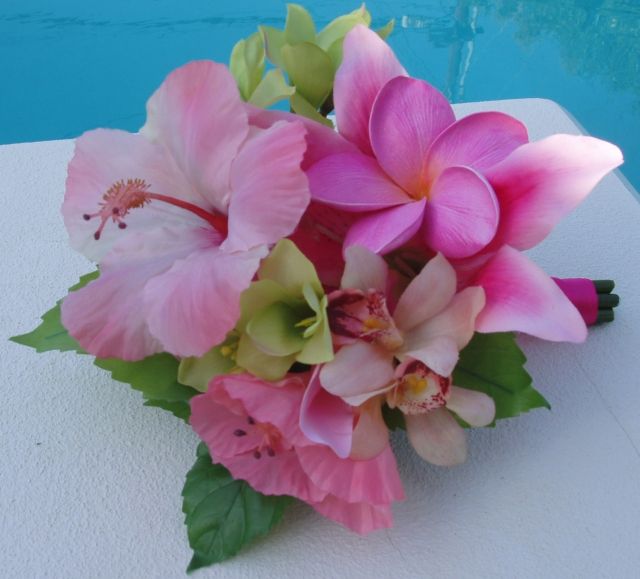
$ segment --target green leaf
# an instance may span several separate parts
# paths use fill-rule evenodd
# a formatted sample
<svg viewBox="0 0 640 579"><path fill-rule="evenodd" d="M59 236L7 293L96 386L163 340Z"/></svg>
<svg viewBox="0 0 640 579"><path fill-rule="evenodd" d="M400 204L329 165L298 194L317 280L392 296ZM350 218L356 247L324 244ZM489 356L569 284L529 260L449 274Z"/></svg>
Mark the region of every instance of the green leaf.
<svg viewBox="0 0 640 579"><path fill-rule="evenodd" d="M339 17L335 19L319 32L317 36L317 43L319 47L326 51L332 45L337 41L342 41L348 32L354 27L359 24L369 26L370 22L370 16L363 4L360 8L348 14Z"/></svg>
<svg viewBox="0 0 640 579"><path fill-rule="evenodd" d="M279 69L273 69L265 75L253 92L249 100L249 103L261 108L267 108L279 101L291 97L295 92L295 88L286 83L283 72Z"/></svg>
<svg viewBox="0 0 640 579"><path fill-rule="evenodd" d="M404 415L399 408L390 408L386 403L382 407L382 413L384 421L389 430L395 430L399 429L406 430L405 420Z"/></svg>
<svg viewBox="0 0 640 579"><path fill-rule="evenodd" d="M195 389L180 384L177 380L179 361L169 354L157 354L136 362L129 362L117 359L96 359L93 364L110 372L114 380L130 384L132 388L142 393L147 406L155 406L168 410L178 417L187 420L189 416L189 400L198 393Z"/></svg>
<svg viewBox="0 0 640 579"><path fill-rule="evenodd" d="M386 40L390 35L393 32L395 24L395 20L391 19L385 26L377 30L376 31L379 36L384 40Z"/></svg>
<svg viewBox="0 0 640 579"><path fill-rule="evenodd" d="M460 354L460 359L453 374L453 383L457 386L486 393L494 399L496 407L496 420L513 417L533 409L550 406L543 396L532 387L532 380L524 367L526 357L518 346L512 333L477 334Z"/></svg>
<svg viewBox="0 0 640 579"><path fill-rule="evenodd" d="M287 16L284 33L286 42L290 44L295 44L303 42L315 42L316 36L315 26L312 18L308 11L300 5L296 4L287 4Z"/></svg>
<svg viewBox="0 0 640 579"><path fill-rule="evenodd" d="M32 331L26 334L11 337L10 340L19 344L34 348L38 353L49 351L75 351L79 353L84 353L78 344L68 333L66 329L61 322L61 318L60 305L63 300L59 300L54 307L45 313L42 317L42 323ZM69 292L75 291L85 286L91 281L98 277L100 272L96 271L85 275L80 278L79 282L70 288Z"/></svg>
<svg viewBox="0 0 640 579"><path fill-rule="evenodd" d="M333 88L334 70L333 64L328 54L316 45L309 42L304 42L294 45L288 44L282 47L281 54L284 67L292 84L296 87L296 91L316 109L322 104Z"/></svg>
<svg viewBox="0 0 640 579"><path fill-rule="evenodd" d="M265 67L265 51L263 37L260 32L256 32L247 38L238 42L234 47L231 55L229 68L235 78L242 96L244 100L248 100L259 85L263 76Z"/></svg>
<svg viewBox="0 0 640 579"><path fill-rule="evenodd" d="M290 104L291 108L295 113L320 123L333 129L334 127L332 121L321 115L306 99L297 92L290 97Z"/></svg>
<svg viewBox="0 0 640 579"><path fill-rule="evenodd" d="M213 464L204 444L199 444L196 462L187 475L182 494L183 498L183 509L189 542L194 554L187 571L191 572L197 569L223 561L237 554L245 545L266 534L279 522L291 499L285 496L265 496L252 489L247 482L233 479L229 472L222 466Z"/></svg>

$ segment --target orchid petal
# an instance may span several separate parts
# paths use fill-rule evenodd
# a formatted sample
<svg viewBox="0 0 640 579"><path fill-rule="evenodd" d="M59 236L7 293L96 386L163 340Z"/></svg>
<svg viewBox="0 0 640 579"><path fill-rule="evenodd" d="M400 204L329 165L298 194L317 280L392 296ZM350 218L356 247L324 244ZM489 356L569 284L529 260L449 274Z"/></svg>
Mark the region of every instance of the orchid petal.
<svg viewBox="0 0 640 579"><path fill-rule="evenodd" d="M457 258L469 257L487 246L495 236L499 220L499 207L495 194L487 181L470 167L448 167L441 173L430 192L430 200L425 211L424 234L426 243L433 249L442 252L446 257Z"/></svg>
<svg viewBox="0 0 640 579"><path fill-rule="evenodd" d="M377 456L387 448L389 443L389 430L386 425L382 413L382 406L380 398L371 398L359 408L359 415L357 423L352 434L352 444L350 456L351 460L368 460Z"/></svg>
<svg viewBox="0 0 640 579"><path fill-rule="evenodd" d="M374 345L361 341L357 341L352 344L342 347L336 354L333 360L323 366L320 372L320 380L324 388L331 393L342 398L351 405L358 406L371 397L380 389L392 382L394 373L392 362L393 358L392 354Z"/></svg>
<svg viewBox="0 0 640 579"><path fill-rule="evenodd" d="M266 255L266 248L257 248L251 251L229 255L214 246L195 252L184 259L176 261L169 271L150 280L144 289L144 300L149 327L152 334L161 341L167 351L179 356L200 356L225 339L226 335L234 326L240 315L240 295L249 285L259 265L260 259Z"/></svg>
<svg viewBox="0 0 640 579"><path fill-rule="evenodd" d="M411 415L405 416L408 439L419 456L430 463L440 466L452 466L463 463L466 459L467 449L465 434L462 428L448 410L444 408L437 408L425 414Z"/></svg>
<svg viewBox="0 0 640 579"><path fill-rule="evenodd" d="M413 279L404 291L399 300L393 315L396 325L403 331L408 331L442 311L451 300L456 291L456 272L443 255L439 254L430 260L417 276Z"/></svg>
<svg viewBox="0 0 640 579"><path fill-rule="evenodd" d="M406 76L406 72L395 56L390 47L373 31L362 25L357 25L345 37L343 47L343 61L336 74L334 86L334 98L337 124L340 133L360 148L366 154L372 153L369 137L369 120L374 101L378 93L389 80L398 76Z"/></svg>
<svg viewBox="0 0 640 579"><path fill-rule="evenodd" d="M623 162L622 152L610 143L591 137L559 134L522 146L486 173L499 199L501 210L500 226L493 246L498 247L504 243L521 250L529 249L542 241L562 218L573 210L588 194L605 175Z"/></svg>
<svg viewBox="0 0 640 579"><path fill-rule="evenodd" d="M348 233L344 243L345 247L359 245L367 248L377 254L383 255L399 247L409 240L416 234L423 222L425 212L426 200L421 200L389 209L379 211L363 217L354 223Z"/></svg>
<svg viewBox="0 0 640 579"><path fill-rule="evenodd" d="M386 263L382 257L361 246L354 245L349 247L344 251L345 257L345 267L340 286L344 289L358 289L363 291L372 290L377 290L384 292L386 288L388 268Z"/></svg>
<svg viewBox="0 0 640 579"><path fill-rule="evenodd" d="M312 441L330 447L339 458L347 458L351 451L353 431L353 409L340 398L331 394L322 387L319 378L319 367L316 367L304 394L300 411L300 428L307 438Z"/></svg>
<svg viewBox="0 0 640 579"><path fill-rule="evenodd" d="M454 340L447 336L435 336L430 338L421 340L419 344L412 344L409 337L408 342L402 351L397 354L398 358L404 361L411 359L418 360L424 364L433 371L441 376L446 377L450 376L458 361L459 357L459 350Z"/></svg>
<svg viewBox="0 0 640 579"><path fill-rule="evenodd" d="M231 183L232 193L229 208L228 236L222 246L225 251L245 251L259 245L274 243L293 232L308 205L310 198L307 179L300 167L306 145L304 140L305 130L301 123L280 122L257 134L244 145L233 163L231 171Z"/></svg>
<svg viewBox="0 0 640 579"><path fill-rule="evenodd" d="M520 331L546 340L555 341L582 342L587 338L587 329L582 316L553 280L541 269L518 251L508 246L504 246L481 268L471 281L472 284L483 287L486 295L486 306L477 319L477 330L486 333L509 331Z"/></svg>
<svg viewBox="0 0 640 579"><path fill-rule="evenodd" d="M226 213L231 165L241 144L249 133L249 123L234 78L224 65L208 61L194 61L173 71L147 102L147 120L141 132L146 138L166 146L180 168L197 190L216 210Z"/></svg>
<svg viewBox="0 0 640 579"><path fill-rule="evenodd" d="M371 157L358 153L344 153L328 156L310 168L307 172L312 197L316 201L336 207L343 210L352 212L369 211L411 202L410 197L392 181L380 168L377 162Z"/></svg>
<svg viewBox="0 0 640 579"><path fill-rule="evenodd" d="M411 194L418 195L424 190L427 184L425 180L428 150L435 137L455 121L455 116L449 103L442 93L422 80L405 77L398 77L389 81L382 89L376 99L371 113L370 128L371 144L375 155L382 168L401 186Z"/></svg>
<svg viewBox="0 0 640 579"><path fill-rule="evenodd" d="M493 399L485 393L454 386L451 386L449 397L446 405L448 409L456 414L472 427L483 427L492 423L495 417L495 403Z"/></svg>
<svg viewBox="0 0 640 579"><path fill-rule="evenodd" d="M515 118L500 112L479 112L460 119L444 130L433 142L428 152L427 177L428 182L434 181L443 170L451 166L468 166L482 173L505 158L518 147L528 142L527 128Z"/></svg>

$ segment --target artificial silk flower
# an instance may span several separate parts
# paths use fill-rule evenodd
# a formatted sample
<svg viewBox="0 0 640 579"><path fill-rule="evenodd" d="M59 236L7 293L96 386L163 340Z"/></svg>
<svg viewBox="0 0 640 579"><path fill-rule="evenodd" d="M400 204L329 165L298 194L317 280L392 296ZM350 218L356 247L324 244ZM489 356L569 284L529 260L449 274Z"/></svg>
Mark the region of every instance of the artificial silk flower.
<svg viewBox="0 0 640 579"><path fill-rule="evenodd" d="M223 464L236 479L246 480L255 490L267 495L289 495L306 502L321 514L361 534L392 525L391 503L405 497L390 446L373 459L361 461L338 457L329 447L312 442L300 430L298 420L307 378L300 375L291 375L278 383L269 383L247 374L214 377L207 392L192 399L191 425L207 445L214 461Z"/></svg>
<svg viewBox="0 0 640 579"><path fill-rule="evenodd" d="M269 246L293 231L309 202L308 182L300 167L306 146L303 124L280 121L264 131L251 126L233 77L223 65L199 60L173 71L147 103L147 122L138 135L116 130L95 130L77 139L75 153L69 166L66 192L62 211L73 247L100 265L100 278L67 297L62 305L62 323L85 350L97 356L135 360L163 350L179 356L200 356L222 341L235 324L240 313L239 296L250 283Z"/></svg>

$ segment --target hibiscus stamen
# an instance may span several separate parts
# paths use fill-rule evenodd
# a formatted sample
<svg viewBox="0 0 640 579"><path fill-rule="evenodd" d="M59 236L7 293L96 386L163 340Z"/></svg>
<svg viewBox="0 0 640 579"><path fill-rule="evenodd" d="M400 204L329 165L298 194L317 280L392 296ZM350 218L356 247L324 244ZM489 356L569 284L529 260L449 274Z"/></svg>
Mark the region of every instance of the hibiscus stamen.
<svg viewBox="0 0 640 579"><path fill-rule="evenodd" d="M191 212L207 222L219 233L226 237L228 231L227 220L226 216L208 211L196 205L180 199L150 191L151 186L142 179L135 179L119 180L112 184L103 196L102 200L99 204L100 210L94 213L85 213L82 217L87 221L96 218L100 218L100 224L94 235L94 239L99 240L106 224L110 220L121 229L126 229L127 225L123 220L131 210L143 207L154 200L169 204Z"/></svg>

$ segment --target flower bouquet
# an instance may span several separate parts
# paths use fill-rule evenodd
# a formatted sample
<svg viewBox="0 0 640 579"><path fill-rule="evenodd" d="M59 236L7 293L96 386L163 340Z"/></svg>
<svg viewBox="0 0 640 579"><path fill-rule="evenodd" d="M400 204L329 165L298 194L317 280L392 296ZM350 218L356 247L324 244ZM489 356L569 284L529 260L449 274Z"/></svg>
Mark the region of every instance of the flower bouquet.
<svg viewBox="0 0 640 579"><path fill-rule="evenodd" d="M365 7L338 18L319 31L301 6L289 5L285 30L266 27L235 45L229 67L209 61L192 62L172 72L147 102L147 120L138 134L98 128L79 137L69 167L62 212L72 247L97 264L43 319L38 329L13 339L38 350L74 351L94 356L96 365L143 393L147 405L161 408L186 421L203 440L182 492L188 537L194 553L189 571L224 560L276 525L292 498L302 500L321 514L360 534L392 526L392 503L404 497L389 437L391 430L403 429L418 455L437 466L454 466L466 459L465 429L486 426L550 404L533 387L515 331L551 341L581 342L587 337L587 325L611 320L618 300L609 281L553 279L522 253L543 241L559 220L579 204L604 175L623 162L619 148L593 137L560 135L530 143L525 125L499 112L476 113L457 120L446 98L427 82L409 76L384 40L394 23L374 32ZM284 101L289 111L268 108Z"/></svg>

